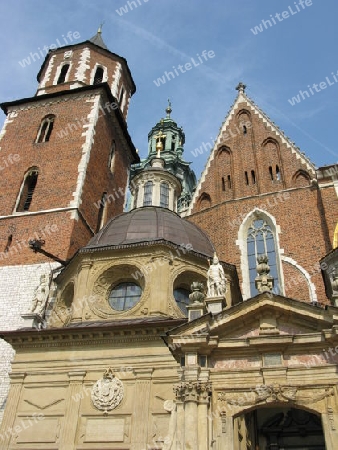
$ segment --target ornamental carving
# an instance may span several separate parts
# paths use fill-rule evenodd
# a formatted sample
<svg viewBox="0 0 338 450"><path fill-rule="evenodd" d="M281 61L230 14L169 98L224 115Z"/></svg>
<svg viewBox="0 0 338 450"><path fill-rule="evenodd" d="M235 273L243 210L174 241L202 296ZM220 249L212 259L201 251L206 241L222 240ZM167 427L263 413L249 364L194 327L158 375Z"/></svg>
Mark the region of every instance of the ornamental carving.
<svg viewBox="0 0 338 450"><path fill-rule="evenodd" d="M211 383L207 382L195 381L190 381L188 382L183 382L179 384L174 386L174 392L178 401L194 401L202 403L204 402L208 402L210 397L211 389Z"/></svg>
<svg viewBox="0 0 338 450"><path fill-rule="evenodd" d="M308 396L306 395L305 391L301 392L298 387L286 386L282 386L276 383L272 385L259 385L247 392L239 392L234 394L233 392L218 392L218 401L222 403L226 403L231 406L236 406L240 407L247 406L252 406L265 403L266 404L277 402L281 402L285 403L296 402L302 404L313 404L323 400L328 397L334 395L333 389L330 387L324 387L315 391L315 393L312 389Z"/></svg>
<svg viewBox="0 0 338 450"><path fill-rule="evenodd" d="M92 388L91 397L94 406L98 409L106 413L111 410L115 409L121 402L123 398L124 394L124 388L122 382L117 378L115 376L111 368L108 368L104 373L103 378L97 381Z"/></svg>

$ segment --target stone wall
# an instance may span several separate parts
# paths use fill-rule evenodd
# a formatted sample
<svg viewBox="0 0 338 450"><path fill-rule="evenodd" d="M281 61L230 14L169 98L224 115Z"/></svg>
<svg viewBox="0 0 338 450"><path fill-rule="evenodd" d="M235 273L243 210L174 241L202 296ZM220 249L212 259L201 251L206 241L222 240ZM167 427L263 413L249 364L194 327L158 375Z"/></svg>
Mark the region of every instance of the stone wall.
<svg viewBox="0 0 338 450"><path fill-rule="evenodd" d="M23 326L23 321L21 314L29 312L35 289L39 284L41 274L48 274L59 265L56 263L45 263L43 264L38 264L15 266L0 267L0 331L14 330ZM0 423L2 419L5 403L9 388L9 372L14 355L14 351L11 346L1 339L0 342Z"/></svg>

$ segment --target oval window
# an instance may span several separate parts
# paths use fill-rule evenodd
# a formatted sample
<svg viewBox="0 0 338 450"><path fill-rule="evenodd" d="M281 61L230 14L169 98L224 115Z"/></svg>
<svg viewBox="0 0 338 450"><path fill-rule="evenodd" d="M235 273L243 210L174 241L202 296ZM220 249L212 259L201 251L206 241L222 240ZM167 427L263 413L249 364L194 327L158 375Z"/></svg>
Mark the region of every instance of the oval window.
<svg viewBox="0 0 338 450"><path fill-rule="evenodd" d="M142 290L140 286L134 283L129 282L125 282L119 284L112 289L108 300L110 305L114 310L119 311L123 311L128 310L132 308L137 304L140 299L142 294Z"/></svg>

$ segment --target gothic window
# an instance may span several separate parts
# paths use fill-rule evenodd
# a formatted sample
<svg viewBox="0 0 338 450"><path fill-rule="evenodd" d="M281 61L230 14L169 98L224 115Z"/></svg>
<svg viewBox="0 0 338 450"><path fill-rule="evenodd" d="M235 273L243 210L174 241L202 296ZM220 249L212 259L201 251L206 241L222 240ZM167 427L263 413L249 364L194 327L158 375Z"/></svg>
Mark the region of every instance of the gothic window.
<svg viewBox="0 0 338 450"><path fill-rule="evenodd" d="M153 181L149 181L145 184L144 189L144 197L143 206L151 206L152 204L153 185Z"/></svg>
<svg viewBox="0 0 338 450"><path fill-rule="evenodd" d="M253 169L251 172L252 182L252 184L256 184L256 177L255 172Z"/></svg>
<svg viewBox="0 0 338 450"><path fill-rule="evenodd" d="M227 183L228 189L231 189L232 186L231 181L231 177L229 174L227 178Z"/></svg>
<svg viewBox="0 0 338 450"><path fill-rule="evenodd" d="M99 84L103 82L104 71L102 67L98 66L95 73L93 83L94 85Z"/></svg>
<svg viewBox="0 0 338 450"><path fill-rule="evenodd" d="M42 121L37 135L36 142L37 143L49 142L50 138L53 128L55 116L53 115L47 115Z"/></svg>
<svg viewBox="0 0 338 450"><path fill-rule="evenodd" d="M32 200L38 177L38 169L34 168L28 171L25 177L21 191L20 198L16 210L18 212L28 211L31 205Z"/></svg>
<svg viewBox="0 0 338 450"><path fill-rule="evenodd" d="M271 165L269 168L269 172L271 180L273 181L274 179L273 170Z"/></svg>
<svg viewBox="0 0 338 450"><path fill-rule="evenodd" d="M108 301L110 305L114 310L119 311L125 311L130 309L134 307L138 303L140 299L142 294L142 290L140 286L135 283L129 282L125 282L119 284L111 290Z"/></svg>
<svg viewBox="0 0 338 450"><path fill-rule="evenodd" d="M225 182L225 180L223 176L222 178L222 191L226 191Z"/></svg>
<svg viewBox="0 0 338 450"><path fill-rule="evenodd" d="M202 193L198 201L198 209L201 210L211 207L212 203L210 195L204 192L205 193Z"/></svg>
<svg viewBox="0 0 338 450"><path fill-rule="evenodd" d="M65 82L66 76L68 72L70 65L71 64L64 64L61 69L60 74L57 81L57 84L61 84Z"/></svg>
<svg viewBox="0 0 338 450"><path fill-rule="evenodd" d="M169 207L169 187L168 183L161 183L160 188L160 207L167 208Z"/></svg>
<svg viewBox="0 0 338 450"><path fill-rule="evenodd" d="M257 257L260 255L268 255L268 263L270 267L270 274L274 279L274 287L278 289L279 282L276 254L275 237L271 226L263 219L258 218L252 221L247 233L247 251L251 296L256 296L258 292L255 286L255 279L257 275L256 266L257 268Z"/></svg>
<svg viewBox="0 0 338 450"><path fill-rule="evenodd" d="M246 185L249 185L249 180L247 171L245 171L245 179Z"/></svg>

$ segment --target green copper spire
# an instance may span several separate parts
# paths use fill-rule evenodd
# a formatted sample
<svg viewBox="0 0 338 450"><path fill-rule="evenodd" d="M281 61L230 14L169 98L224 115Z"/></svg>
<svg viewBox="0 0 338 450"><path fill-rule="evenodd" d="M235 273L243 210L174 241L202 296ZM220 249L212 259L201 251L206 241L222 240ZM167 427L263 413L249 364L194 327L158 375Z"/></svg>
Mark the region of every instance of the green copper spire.
<svg viewBox="0 0 338 450"><path fill-rule="evenodd" d="M161 118L157 124L152 128L148 135L148 156L138 164L131 168L131 180L142 171L152 167L152 161L155 158L163 160L163 169L173 174L180 182L182 186L182 194L178 201L178 212L182 212L186 210L189 204L196 186L196 177L194 173L190 168L190 163L185 161L183 158L185 139L185 134L182 127L179 127L175 121L171 118L172 106L170 99L168 99L168 105L165 110L166 114L166 118Z"/></svg>

